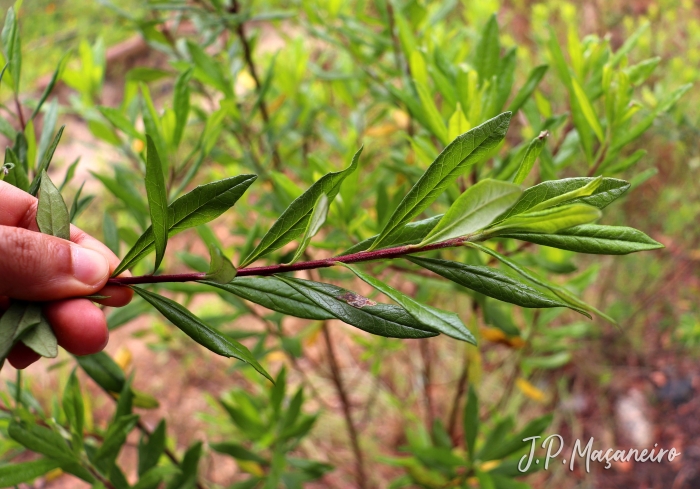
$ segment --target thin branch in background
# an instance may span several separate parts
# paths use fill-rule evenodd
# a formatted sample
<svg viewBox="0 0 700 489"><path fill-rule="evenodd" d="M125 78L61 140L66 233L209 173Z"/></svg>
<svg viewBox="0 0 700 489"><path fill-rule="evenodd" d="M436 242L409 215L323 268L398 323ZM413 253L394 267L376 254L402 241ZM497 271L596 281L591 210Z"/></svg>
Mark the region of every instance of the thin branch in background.
<svg viewBox="0 0 700 489"><path fill-rule="evenodd" d="M463 356L463 363L452 403L448 421L447 430L454 444L456 445L458 424L457 422L461 398L463 397L466 391L469 371L469 359L466 353Z"/></svg>
<svg viewBox="0 0 700 489"><path fill-rule="evenodd" d="M427 339L419 342L419 345L423 367L421 372L424 395L424 399L423 399L425 411L426 425L429 429L432 429L434 417L434 409L432 397L432 357Z"/></svg>
<svg viewBox="0 0 700 489"><path fill-rule="evenodd" d="M326 345L329 364L331 369L332 379L341 402L344 416L355 458L357 486L361 489L367 489L369 486L365 471L363 455L360 447L356 428L352 416L350 403L341 376L327 322L324 321L322 325L322 331Z"/></svg>

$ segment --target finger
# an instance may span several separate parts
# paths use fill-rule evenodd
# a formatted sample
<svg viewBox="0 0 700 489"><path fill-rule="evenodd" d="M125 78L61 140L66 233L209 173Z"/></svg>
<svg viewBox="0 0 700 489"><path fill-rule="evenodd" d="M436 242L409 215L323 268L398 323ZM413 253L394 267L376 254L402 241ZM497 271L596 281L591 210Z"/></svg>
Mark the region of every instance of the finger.
<svg viewBox="0 0 700 489"><path fill-rule="evenodd" d="M39 301L46 301L93 294L103 288L109 276L109 265L107 259L100 253L59 238L14 227L0 226L0 295L6 295L16 299Z"/></svg>
<svg viewBox="0 0 700 489"><path fill-rule="evenodd" d="M14 368L19 369L23 369L27 367L38 360L41 356L22 343L17 343L12 349L8 355L7 359Z"/></svg>
<svg viewBox="0 0 700 489"><path fill-rule="evenodd" d="M99 352L107 345L109 334L105 317L101 310L87 299L73 299L48 303L42 310L51 325L59 345L71 353L78 355L87 355Z"/></svg>

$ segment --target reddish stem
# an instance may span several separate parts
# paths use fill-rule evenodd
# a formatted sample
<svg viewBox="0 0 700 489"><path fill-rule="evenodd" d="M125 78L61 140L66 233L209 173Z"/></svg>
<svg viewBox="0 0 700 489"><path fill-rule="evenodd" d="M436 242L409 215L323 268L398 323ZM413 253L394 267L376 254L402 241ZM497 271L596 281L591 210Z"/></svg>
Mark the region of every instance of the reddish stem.
<svg viewBox="0 0 700 489"><path fill-rule="evenodd" d="M267 276L281 273L330 267L338 263L352 263L397 258L409 254L460 246L466 242L475 240L476 236L465 236L419 247L410 245L371 251L366 251L323 259L300 262L292 264L284 264L256 267L250 267L239 269L237 273L237 277L248 276ZM107 285L127 285L172 282L187 282L205 279L206 273L187 273L185 274L157 275L148 275L132 277L109 278Z"/></svg>

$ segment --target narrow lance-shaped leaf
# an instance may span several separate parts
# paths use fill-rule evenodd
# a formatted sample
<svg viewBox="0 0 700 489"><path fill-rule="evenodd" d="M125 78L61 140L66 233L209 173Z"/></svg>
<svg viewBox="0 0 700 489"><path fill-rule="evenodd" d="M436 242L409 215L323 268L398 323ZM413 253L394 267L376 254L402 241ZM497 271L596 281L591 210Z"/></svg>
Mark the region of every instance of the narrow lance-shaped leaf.
<svg viewBox="0 0 700 489"><path fill-rule="evenodd" d="M29 483L38 477L42 476L55 469L61 466L61 462L57 460L43 459L35 460L30 462L16 463L12 463L0 467L0 487L12 487L17 486L22 483Z"/></svg>
<svg viewBox="0 0 700 489"><path fill-rule="evenodd" d="M577 81L575 77L571 77L571 81L575 97L576 97L580 106L582 114L601 144L605 138L602 126L594 109L584 90Z"/></svg>
<svg viewBox="0 0 700 489"><path fill-rule="evenodd" d="M602 176L600 176L595 178L582 187L546 200L532 207L528 211L528 213L547 209L578 199L589 196L595 192L602 183Z"/></svg>
<svg viewBox="0 0 700 489"><path fill-rule="evenodd" d="M439 259L421 258L409 255L408 260L447 279L465 287L501 301L512 303L522 307L536 308L568 307L555 297L536 289L521 281L494 268L482 266L475 266Z"/></svg>
<svg viewBox="0 0 700 489"><path fill-rule="evenodd" d="M589 223L600 218L602 213L598 208L585 204L571 204L538 211L523 213L510 218L487 230L485 234L493 236L506 232L555 233L562 229Z"/></svg>
<svg viewBox="0 0 700 489"><path fill-rule="evenodd" d="M211 260L209 270L205 278L208 280L221 284L225 284L230 282L235 278L237 271L231 262L223 254L219 247L211 243L209 247Z"/></svg>
<svg viewBox="0 0 700 489"><path fill-rule="evenodd" d="M492 256L532 282L548 289L568 304L570 308L590 318L592 316L587 312L592 312L612 323L615 324L615 320L592 306L584 302L576 297L563 287L558 286L540 278L531 271L527 270L515 263L515 262L492 249L476 243L471 242L465 244Z"/></svg>
<svg viewBox="0 0 700 489"><path fill-rule="evenodd" d="M66 240L70 240L70 219L67 207L59 191L44 171L41 176L41 191L38 202L36 218L38 227L42 233L58 237Z"/></svg>
<svg viewBox="0 0 700 489"><path fill-rule="evenodd" d="M401 307L377 303L355 293L330 284L325 284L307 280L296 279L280 275L276 277L288 285L315 305L335 318L372 334L386 337L403 338L424 338L438 335L434 330L426 330L425 326L413 318L406 310Z"/></svg>
<svg viewBox="0 0 700 489"><path fill-rule="evenodd" d="M531 171L537 158L540 154L546 142L546 140L549 135L548 131L542 131L539 135L530 142L523 158L513 180L513 183L518 184L522 184Z"/></svg>
<svg viewBox="0 0 700 489"><path fill-rule="evenodd" d="M300 196L292 202L263 237L258 245L240 264L240 268L244 267L262 256L278 249L296 238L303 233L321 195L325 194L330 202L335 198L344 179L357 169L360 156L363 148L359 149L355 154L349 167L339 172L326 174Z"/></svg>
<svg viewBox="0 0 700 489"><path fill-rule="evenodd" d="M340 263L344 266L349 269L359 278L396 302L401 306L414 318L428 329L445 334L454 338L474 344L476 344L476 340L469 330L455 313L440 310L421 303L373 277L348 264Z"/></svg>
<svg viewBox="0 0 700 489"><path fill-rule="evenodd" d="M187 121L188 116L190 109L190 98L189 83L193 69L191 68L181 73L177 78L173 92L173 105L175 113L175 125L172 139L175 149L179 146Z"/></svg>
<svg viewBox="0 0 700 489"><path fill-rule="evenodd" d="M491 81L491 77L496 74L499 65L500 53L499 30L498 22L496 14L493 14L487 22L481 34L481 37L475 51L474 65L479 74L480 82Z"/></svg>
<svg viewBox="0 0 700 489"><path fill-rule="evenodd" d="M621 226L612 226L588 224L573 227L560 231L556 234L514 233L507 233L501 236L581 253L615 255L622 255L635 252L663 248L664 246L637 229Z"/></svg>
<svg viewBox="0 0 700 489"><path fill-rule="evenodd" d="M516 113L529 98L535 90L546 73L549 67L548 65L540 65L533 69L529 75L525 83L518 92L508 108L509 112Z"/></svg>
<svg viewBox="0 0 700 489"><path fill-rule="evenodd" d="M397 229L386 237L385 242L385 246L397 246L409 244L417 244L433 229L442 218L442 214L413 223L409 223ZM356 253L367 250L372 245L379 235L375 235L356 244L341 253L340 256Z"/></svg>
<svg viewBox="0 0 700 489"><path fill-rule="evenodd" d="M529 211L539 204L576 190L587 185L596 178L580 177L543 182L525 190L516 204L495 221L499 222L515 215ZM622 180L611 178L603 178L599 186L588 196L575 198L568 203L584 203L602 209L618 198L630 188L630 184Z"/></svg>
<svg viewBox="0 0 700 489"><path fill-rule="evenodd" d="M451 206L437 225L423 240L419 245L420 246L471 234L488 226L500 215L512 206L520 197L522 190L520 186L506 182L488 179L484 179L467 189Z"/></svg>
<svg viewBox="0 0 700 489"><path fill-rule="evenodd" d="M296 251L294 256L290 262L293 263L299 260L310 243L311 239L315 236L326 221L330 203L326 194L322 194L312 212L311 217L308 221L304 234Z"/></svg>
<svg viewBox="0 0 700 489"><path fill-rule="evenodd" d="M22 343L41 356L49 358L55 358L58 353L58 349L57 340L50 325L42 313L39 323L24 334L21 338Z"/></svg>
<svg viewBox="0 0 700 489"><path fill-rule="evenodd" d="M49 82L42 93L36 107L32 113L30 119L34 119L41 109L44 103L53 90L57 81L60 77L66 62L69 56L70 52L68 52L63 55L56 68Z"/></svg>
<svg viewBox="0 0 700 489"><path fill-rule="evenodd" d="M83 442L84 413L84 405L79 382L74 369L69 378L63 393L62 403L63 409L69 424L72 436L72 442L74 451L78 452L82 448Z"/></svg>
<svg viewBox="0 0 700 489"><path fill-rule="evenodd" d="M138 474L141 476L148 471L157 465L159 459L164 451L166 436L166 424L165 419L161 419L157 427L150 435L146 441L143 434L139 441L138 450Z"/></svg>
<svg viewBox="0 0 700 489"><path fill-rule="evenodd" d="M457 138L445 148L404 198L389 219L385 227L369 249L374 249L383 245L389 235L398 228L409 222L426 208L469 167L480 160L504 138L510 122L511 113L506 112L474 128Z"/></svg>
<svg viewBox="0 0 700 489"><path fill-rule="evenodd" d="M117 393L121 392L126 379L123 371L115 361L104 352L99 352L95 354L75 357L81 368L103 389L108 392Z"/></svg>
<svg viewBox="0 0 700 489"><path fill-rule="evenodd" d="M65 125L59 129L50 145L45 151L37 168L36 176L29 187L29 193L35 196L38 192L43 174L48 170L50 164L58 144L62 136L65 126Z"/></svg>
<svg viewBox="0 0 700 489"><path fill-rule="evenodd" d="M186 229L206 223L217 217L234 205L241 196L258 176L255 175L240 175L199 186L176 200L168 206L168 228L170 237ZM149 227L129 251L115 270L112 276L117 276L142 258L154 249L154 241L153 230Z"/></svg>
<svg viewBox="0 0 700 489"><path fill-rule="evenodd" d="M245 346L225 336L207 325L181 305L169 299L138 287L131 287L135 292L148 302L164 316L195 341L211 351L223 356L236 358L249 364L268 379L273 380Z"/></svg>
<svg viewBox="0 0 700 489"><path fill-rule="evenodd" d="M156 254L154 273L156 272L162 261L167 246L169 226L168 220L167 197L167 191L163 172L163 168L155 145L150 135L146 135L147 145L146 170L146 176L145 181L150 214L152 224L151 226Z"/></svg>

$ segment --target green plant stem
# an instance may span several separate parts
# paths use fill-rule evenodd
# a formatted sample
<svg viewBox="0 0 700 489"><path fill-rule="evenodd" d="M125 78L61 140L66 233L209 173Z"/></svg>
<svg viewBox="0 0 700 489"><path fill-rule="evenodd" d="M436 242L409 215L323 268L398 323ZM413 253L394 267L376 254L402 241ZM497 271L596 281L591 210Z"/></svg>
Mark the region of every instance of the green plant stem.
<svg viewBox="0 0 700 489"><path fill-rule="evenodd" d="M357 486L361 489L366 489L369 487L365 472L363 455L359 443L357 431L352 417L350 404L341 376L329 330L325 320L322 325L322 331L326 345L333 381L340 399L344 416L353 450L355 458Z"/></svg>
<svg viewBox="0 0 700 489"><path fill-rule="evenodd" d="M16 408L20 407L21 400L22 378L22 372L21 370L17 370L16 375L16 389L15 394Z"/></svg>
<svg viewBox="0 0 700 489"><path fill-rule="evenodd" d="M473 235L455 238L423 246L407 245L371 251L366 251L323 259L286 264L242 268L237 271L237 276L268 276L280 273L331 267L339 263L353 263L398 258L407 255L435 250L462 246L464 243L480 241L484 238L483 234L478 233ZM130 285L171 282L185 282L201 280L205 279L206 273L187 273L183 274L149 275L130 277L118 277L109 279L106 285Z"/></svg>

